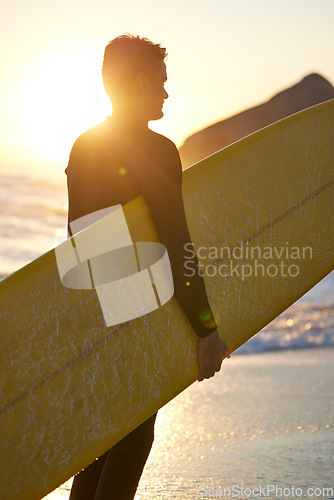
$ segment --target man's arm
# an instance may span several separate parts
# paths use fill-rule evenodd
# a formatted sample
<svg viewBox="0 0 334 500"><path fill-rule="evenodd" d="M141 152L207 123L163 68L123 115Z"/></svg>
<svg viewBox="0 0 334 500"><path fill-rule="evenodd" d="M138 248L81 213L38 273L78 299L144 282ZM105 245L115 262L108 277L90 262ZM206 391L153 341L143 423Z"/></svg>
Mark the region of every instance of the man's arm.
<svg viewBox="0 0 334 500"><path fill-rule="evenodd" d="M140 170L146 174L141 176L143 194L159 236L160 241L167 246L173 274L175 295L186 314L199 338L198 345L199 381L212 376L220 370L223 359L230 356L230 351L218 334L207 297L203 278L198 272L198 262L195 256L194 268L196 271L193 276L185 276L184 259L185 245L191 243L191 239L186 220L182 195L182 168L179 154L175 145L170 141L164 138L166 142L163 146L163 155L161 159L162 165L152 165L149 173L147 167ZM211 313L211 321L207 321ZM156 189L152 189L154 185Z"/></svg>
<svg viewBox="0 0 334 500"><path fill-rule="evenodd" d="M198 262L195 256L194 261L194 273L188 277L184 266L185 246L191 244L191 239L186 221L182 196L182 168L178 152L174 144L160 135L157 139L160 143L154 149L159 152L143 165L138 165L137 172L141 183L143 196L148 207L150 214L158 233L160 241L167 247L173 273L175 296L186 313L196 332L199 337L205 337L215 330L216 326L210 309L202 276L198 272Z"/></svg>

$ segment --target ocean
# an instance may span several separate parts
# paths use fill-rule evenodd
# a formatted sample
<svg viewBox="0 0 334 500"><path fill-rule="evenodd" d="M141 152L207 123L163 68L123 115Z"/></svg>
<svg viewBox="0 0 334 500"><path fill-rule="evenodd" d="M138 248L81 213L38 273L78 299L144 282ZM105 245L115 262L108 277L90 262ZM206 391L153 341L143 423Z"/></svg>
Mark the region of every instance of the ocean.
<svg viewBox="0 0 334 500"><path fill-rule="evenodd" d="M334 274L333 272L232 355L230 360L224 361L222 371L209 381L194 384L162 409L159 413L156 425L156 439L136 496L136 500L166 499L245 498L334 498L334 459L333 455L334 443ZM17 270L61 242L66 236L67 202L66 175L62 181L52 178L2 172L0 190L0 279ZM48 496L48 500L68 498L71 480Z"/></svg>

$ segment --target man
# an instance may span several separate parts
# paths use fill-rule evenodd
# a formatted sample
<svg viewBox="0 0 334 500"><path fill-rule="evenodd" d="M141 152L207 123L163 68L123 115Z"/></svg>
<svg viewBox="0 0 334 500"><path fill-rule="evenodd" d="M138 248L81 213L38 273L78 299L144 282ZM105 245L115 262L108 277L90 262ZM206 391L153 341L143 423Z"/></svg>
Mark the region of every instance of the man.
<svg viewBox="0 0 334 500"><path fill-rule="evenodd" d="M198 337L198 349L199 381L213 376L220 369L223 358L230 356L228 348L218 335L207 297L202 277L197 274L190 279L183 276L183 246L191 241L186 222L181 191L182 169L177 147L168 138L149 130L148 121L160 119L163 115L162 106L168 95L164 87L167 78L165 62L166 49L144 38L124 35L110 41L105 50L102 73L105 90L112 101L113 113L105 121L79 137L72 148L68 166L65 171L68 177L69 211L69 222L94 211L118 204L125 204L139 195L143 196L161 241L167 248L172 268L175 295L190 321ZM133 499L144 466L152 445L155 414L96 461L75 477L71 493L70 500L103 500L107 499L128 500Z"/></svg>

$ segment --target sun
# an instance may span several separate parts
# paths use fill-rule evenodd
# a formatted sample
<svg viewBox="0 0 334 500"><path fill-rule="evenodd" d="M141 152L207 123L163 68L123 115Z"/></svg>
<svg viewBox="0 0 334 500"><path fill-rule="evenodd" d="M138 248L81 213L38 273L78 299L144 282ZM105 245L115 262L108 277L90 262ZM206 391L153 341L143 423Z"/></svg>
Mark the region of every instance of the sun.
<svg viewBox="0 0 334 500"><path fill-rule="evenodd" d="M90 128L104 120L106 116L112 114L112 107L103 87L102 72L103 51L100 46L96 48L88 47L84 48L74 47L56 51L41 58L32 65L29 73L22 82L18 102L18 115L24 126L25 136L21 141L25 144L31 146L33 150L39 152L39 158L43 160L45 164L51 163L66 166L72 146L77 137ZM149 127L177 142L186 135L182 116L181 98L167 100L164 105L164 117L160 120L150 122Z"/></svg>
<svg viewBox="0 0 334 500"><path fill-rule="evenodd" d="M86 49L74 49L50 55L35 68L23 85L20 108L26 128L27 142L31 145L38 148L45 156L54 161L67 161L69 152L76 137L105 118L111 111L111 105L105 93L102 82L101 70L102 66L102 57L100 50Z"/></svg>

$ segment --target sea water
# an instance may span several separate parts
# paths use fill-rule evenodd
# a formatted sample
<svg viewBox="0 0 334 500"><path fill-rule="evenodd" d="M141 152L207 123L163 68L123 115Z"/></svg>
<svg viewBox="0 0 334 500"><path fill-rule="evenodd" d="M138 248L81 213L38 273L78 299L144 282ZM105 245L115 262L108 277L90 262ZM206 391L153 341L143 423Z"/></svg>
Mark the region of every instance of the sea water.
<svg viewBox="0 0 334 500"><path fill-rule="evenodd" d="M136 500L156 499L253 498L334 498L334 460L333 456L334 442L334 273L332 273L232 355L231 359L224 361L222 371L212 379L192 386L159 411L156 427L156 438L136 496ZM67 203L66 183L44 178L2 173L0 191L0 278L8 275L41 255L61 241L66 233ZM51 500L68 498L71 480L47 497Z"/></svg>

